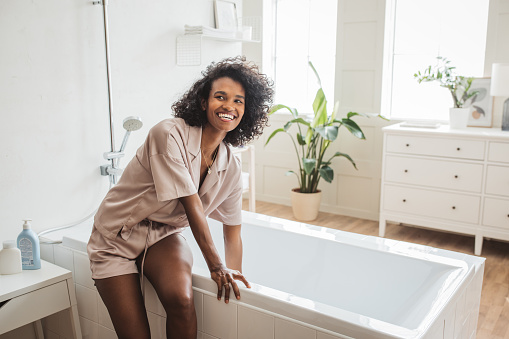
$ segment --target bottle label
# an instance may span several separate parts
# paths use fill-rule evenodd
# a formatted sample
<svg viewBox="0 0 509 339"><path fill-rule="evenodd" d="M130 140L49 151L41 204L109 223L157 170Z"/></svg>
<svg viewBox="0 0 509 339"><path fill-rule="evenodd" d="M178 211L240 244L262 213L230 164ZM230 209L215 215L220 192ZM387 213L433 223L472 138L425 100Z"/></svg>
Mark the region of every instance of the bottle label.
<svg viewBox="0 0 509 339"><path fill-rule="evenodd" d="M32 241L26 238L22 238L19 242L19 248L21 252L22 264L24 266L32 266L34 265L33 246Z"/></svg>

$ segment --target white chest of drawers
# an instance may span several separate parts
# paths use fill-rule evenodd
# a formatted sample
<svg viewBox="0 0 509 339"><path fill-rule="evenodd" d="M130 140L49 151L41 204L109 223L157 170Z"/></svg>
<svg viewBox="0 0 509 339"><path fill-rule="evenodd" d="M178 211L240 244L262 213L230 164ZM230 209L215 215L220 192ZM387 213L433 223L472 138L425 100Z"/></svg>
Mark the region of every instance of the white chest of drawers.
<svg viewBox="0 0 509 339"><path fill-rule="evenodd" d="M450 130L447 125L434 129L402 127L397 124L383 128L384 140L380 208L380 223L379 236L384 237L387 221L409 224L475 236L475 254L480 256L484 237L509 241L509 132L488 128L469 128L462 130Z"/></svg>

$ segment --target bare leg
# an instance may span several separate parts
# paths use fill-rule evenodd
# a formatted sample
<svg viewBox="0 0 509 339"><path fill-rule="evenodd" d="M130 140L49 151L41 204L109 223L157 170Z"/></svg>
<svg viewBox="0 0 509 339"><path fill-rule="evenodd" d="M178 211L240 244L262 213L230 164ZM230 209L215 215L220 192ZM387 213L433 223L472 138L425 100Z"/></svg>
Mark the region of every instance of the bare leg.
<svg viewBox="0 0 509 339"><path fill-rule="evenodd" d="M195 339L197 335L197 322L193 299L192 282L192 274L191 270L193 261L192 254L188 245L184 238L176 233L163 239L149 248L146 255L144 273L155 289L167 315L166 332L167 330L167 338L190 339Z"/></svg>
<svg viewBox="0 0 509 339"><path fill-rule="evenodd" d="M95 280L97 289L108 310L116 332L119 339L150 339L150 332L148 320L141 292L139 274L127 274L108 278Z"/></svg>

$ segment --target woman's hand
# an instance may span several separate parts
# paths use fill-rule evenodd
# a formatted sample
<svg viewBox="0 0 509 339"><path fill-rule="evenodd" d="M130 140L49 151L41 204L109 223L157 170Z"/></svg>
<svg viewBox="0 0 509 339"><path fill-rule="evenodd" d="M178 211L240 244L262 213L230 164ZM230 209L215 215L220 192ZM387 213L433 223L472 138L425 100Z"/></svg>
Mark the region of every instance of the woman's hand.
<svg viewBox="0 0 509 339"><path fill-rule="evenodd" d="M241 272L234 270L228 268L222 265L216 268L211 270L211 277L216 283L218 287L218 292L217 297L219 301L222 296L223 287L225 291L225 303L229 303L230 289L230 283L232 287L237 300L240 299L240 293L239 289L235 280L239 280L243 282L247 288L252 288L248 282Z"/></svg>
<svg viewBox="0 0 509 339"><path fill-rule="evenodd" d="M218 287L218 301L222 296L222 290L225 289L225 303L229 303L230 288L230 284L232 285L236 298L240 300L240 292L235 280L239 280L243 282L247 288L251 287L240 271L230 269L224 266L212 240L212 238L204 213L202 203L197 193L190 196L178 198L186 212L193 235L203 254L204 258L211 273L211 277L216 283ZM230 241L236 244L232 250L231 245L225 244L228 253L227 260L231 260L232 256L237 258L232 264L241 266L241 256L240 225L237 228L232 226L231 230L235 230L235 232L228 232L227 238L235 238L230 234L238 234L238 241Z"/></svg>

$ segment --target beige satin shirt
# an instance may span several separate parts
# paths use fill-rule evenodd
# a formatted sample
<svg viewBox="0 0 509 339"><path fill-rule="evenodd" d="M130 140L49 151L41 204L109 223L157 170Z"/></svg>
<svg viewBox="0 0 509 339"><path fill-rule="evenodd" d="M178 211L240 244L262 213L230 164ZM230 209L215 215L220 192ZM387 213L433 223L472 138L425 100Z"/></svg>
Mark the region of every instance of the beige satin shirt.
<svg viewBox="0 0 509 339"><path fill-rule="evenodd" d="M201 187L199 188L201 159L200 148L202 127L191 127L180 118L162 120L150 130L145 142L137 151L136 155L126 167L118 183L110 190L101 204L95 216L94 223L99 232L107 238L114 239L121 230L121 238L128 239L133 226L145 218L162 223L178 227L189 226L185 211L178 198L198 193L203 205L204 214L227 225L241 225L242 193L241 168L240 161L232 153L229 147L221 143L215 160L212 166L212 173L207 175Z"/></svg>

